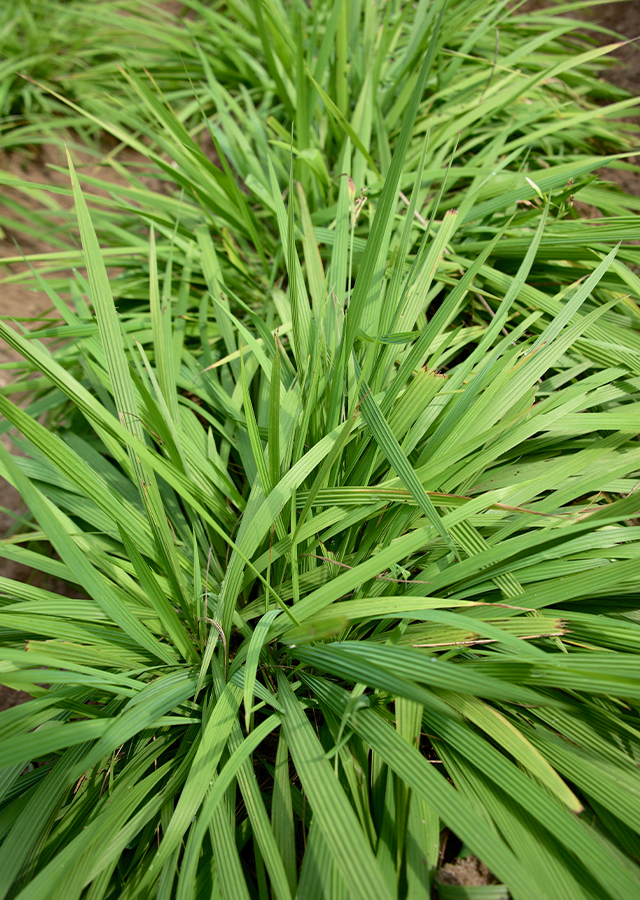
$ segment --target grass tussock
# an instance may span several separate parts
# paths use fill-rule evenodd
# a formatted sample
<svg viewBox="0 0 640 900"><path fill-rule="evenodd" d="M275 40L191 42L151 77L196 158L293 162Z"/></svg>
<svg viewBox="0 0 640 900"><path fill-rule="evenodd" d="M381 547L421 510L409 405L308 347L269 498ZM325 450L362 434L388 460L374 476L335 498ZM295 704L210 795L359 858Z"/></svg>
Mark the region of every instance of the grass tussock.
<svg viewBox="0 0 640 900"><path fill-rule="evenodd" d="M522 900L636 900L640 886L639 494L640 324L636 200L596 174L633 149L629 127L615 118L638 102L597 79L605 50L572 33L577 23L547 10L527 14L502 2L245 2L191 3L181 20L141 5L124 18L111 5L47 4L47 14L101 24L81 53L66 46L60 84L6 89L3 134L17 146L47 122L47 141L68 138L73 217L53 193L36 222L62 244L24 277L49 295L58 319L31 332L0 321L0 335L21 357L13 384L0 391L1 431L12 434L19 456L0 448L0 473L18 488L32 513L0 545L0 554L70 584L72 597L20 582L0 579L0 682L35 696L28 704L0 714L0 898L101 900L163 898L406 900L458 893L434 882L445 827L495 875L494 895ZM116 181L72 162L79 149L119 175ZM16 233L34 221L17 200L9 223ZM29 194L35 188L6 172L1 180ZM579 218L575 199L596 208L596 219ZM105 54L105 23L122 35ZM138 153L134 163L120 162L122 148Z"/></svg>

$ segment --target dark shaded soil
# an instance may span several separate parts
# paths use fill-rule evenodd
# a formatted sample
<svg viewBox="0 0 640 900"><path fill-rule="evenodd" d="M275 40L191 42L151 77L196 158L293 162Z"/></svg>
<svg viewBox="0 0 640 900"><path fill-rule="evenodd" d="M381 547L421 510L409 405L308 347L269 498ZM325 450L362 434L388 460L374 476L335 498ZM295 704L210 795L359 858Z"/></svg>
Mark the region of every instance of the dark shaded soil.
<svg viewBox="0 0 640 900"><path fill-rule="evenodd" d="M0 712L10 708L14 707L31 699L31 696L27 692L13 690L4 686L0 686Z"/></svg>
<svg viewBox="0 0 640 900"><path fill-rule="evenodd" d="M467 886L478 886L490 884L495 884L495 880L487 866L475 857L457 857L453 862L447 863L438 870L436 879L439 884L445 884Z"/></svg>
<svg viewBox="0 0 640 900"><path fill-rule="evenodd" d="M614 53L620 64L613 67L605 74L609 82L634 94L640 93L640 2L636 0L626 0L626 2L616 2L609 4L601 4L583 11L581 17L588 21L593 21L624 36L629 41ZM608 43L610 39L603 35L600 42Z"/></svg>

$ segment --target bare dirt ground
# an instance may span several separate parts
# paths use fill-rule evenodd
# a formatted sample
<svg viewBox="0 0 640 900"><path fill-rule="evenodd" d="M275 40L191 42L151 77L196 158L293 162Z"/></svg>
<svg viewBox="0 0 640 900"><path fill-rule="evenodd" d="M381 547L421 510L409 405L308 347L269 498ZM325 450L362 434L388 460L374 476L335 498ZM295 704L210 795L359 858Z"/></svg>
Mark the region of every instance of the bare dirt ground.
<svg viewBox="0 0 640 900"><path fill-rule="evenodd" d="M629 42L618 49L615 55L621 64L616 66L609 70L606 77L609 82L625 89L634 95L640 93L640 3L636 0L626 0L626 2L616 2L608 4L601 4L583 12L582 17L587 21L593 21L622 35L627 38ZM606 42L603 37L602 43Z"/></svg>
<svg viewBox="0 0 640 900"><path fill-rule="evenodd" d="M587 20L592 20L625 36L630 41L615 52L621 64L610 69L606 74L607 80L633 93L640 93L640 40L634 43L633 38L640 38L640 0L629 0L591 7L580 14ZM34 182L68 186L66 176L51 169L50 164L62 164L61 152L55 148L46 148L40 155L25 156L0 154L0 170L12 172ZM0 288L0 315L14 317L32 317L45 315L50 306L48 298L41 293L32 291L19 284L2 284ZM16 256L18 252L29 254L47 252L53 248L37 238L14 234L7 228L0 240L0 259ZM475 885L488 882L480 880L480 869L473 861L460 865L448 864L442 868L443 881L454 884ZM11 514L3 512L2 507L16 514L24 511L18 493L0 478L0 535L5 535L13 520ZM608 169L607 177L618 182L629 192L640 196L640 174ZM11 562L0 560L0 577L28 580L34 576L32 572ZM28 699L30 695L0 686L0 711ZM10 349L0 344L0 364L9 362L16 357ZM6 385L11 377L11 371L0 369L0 386ZM70 199L56 194L57 199L64 208L72 208ZM13 274L24 269L24 264L12 264L9 268ZM181 5L173 0L166 6L176 12ZM24 196L13 193L13 198L28 203ZM608 43L613 39L602 35L602 43ZM4 190L3 195L10 198L13 192ZM34 199L32 208L38 208L38 201ZM15 241L18 237L20 248L17 252ZM101 168L100 176L105 178L105 171Z"/></svg>
<svg viewBox="0 0 640 900"><path fill-rule="evenodd" d="M640 0L626 0L626 2L617 2L599 5L583 12L583 18L587 21L593 21L626 37L628 42L622 45L614 54L619 63L608 70L605 77L611 83L628 91L632 94L640 94ZM622 187L627 193L640 196L640 174L619 169L608 169L606 173L607 180L614 181ZM628 117L640 127L640 116L636 110L635 115ZM602 44L611 42L610 36L602 35L599 40ZM640 164L640 155L627 160L636 165Z"/></svg>

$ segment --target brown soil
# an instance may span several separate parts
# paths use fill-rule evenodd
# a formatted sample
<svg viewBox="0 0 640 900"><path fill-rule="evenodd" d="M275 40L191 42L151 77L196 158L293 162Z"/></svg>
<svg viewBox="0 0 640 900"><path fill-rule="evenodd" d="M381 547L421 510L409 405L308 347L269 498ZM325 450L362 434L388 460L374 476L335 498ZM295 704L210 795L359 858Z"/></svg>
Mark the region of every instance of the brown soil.
<svg viewBox="0 0 640 900"><path fill-rule="evenodd" d="M606 70L607 81L634 94L640 94L640 2L636 0L598 5L585 10L582 17L587 21L593 21L627 39L627 43L623 44L613 54L620 63ZM640 173L616 168L609 168L600 172L601 176L619 185L627 193L640 196ZM609 43L616 39L613 35L597 35L601 44ZM640 127L640 117L636 108L628 118ZM626 159L630 163L640 166L640 155Z"/></svg>
<svg viewBox="0 0 640 900"><path fill-rule="evenodd" d="M42 184L68 186L68 177L47 168L49 164L62 164L61 154L54 148L49 148L37 158L29 160L25 155L0 153L0 170L11 175ZM1 316L34 317L43 315L51 305L47 297L40 292L30 290L21 284L5 283L2 287ZM17 218L15 229L4 228L0 243L0 259L15 257L21 254L28 255L48 252L53 249L49 243L22 232L21 224L28 224L26 217L22 220ZM17 202L28 211L41 209L40 199L3 186L3 198L7 201ZM23 271L28 267L23 263L3 265L2 272L3 278ZM0 345L0 364L17 359L15 353L4 345ZM68 197L55 194L55 200L63 208L70 209L72 205ZM11 378L11 372L0 368L0 387L8 384ZM0 492L0 503L8 507L3 498Z"/></svg>
<svg viewBox="0 0 640 900"><path fill-rule="evenodd" d="M458 857L453 862L447 863L437 870L436 881L441 884L468 886L479 886L497 883L487 866L475 857L471 856L462 858Z"/></svg>
<svg viewBox="0 0 640 900"><path fill-rule="evenodd" d="M618 0L618 2L602 3L588 8L566 13L572 19L580 18L587 23L593 23L609 31L601 32L586 27L583 32L601 45L614 43L621 38L626 38L626 43L622 43L611 55L617 63L605 69L600 76L609 82L634 94L640 94L640 0ZM640 197L640 172L610 167L598 171L601 177L617 184L627 193ZM554 9L554 0L527 0L521 8L531 10L545 8ZM640 111L635 107L624 119L635 123L640 129ZM588 207L583 209L579 203L575 207L587 217L601 213ZM640 155L626 158L625 162L636 166L640 165Z"/></svg>
<svg viewBox="0 0 640 900"><path fill-rule="evenodd" d="M30 695L22 691L17 691L0 685L0 712L14 707L31 699Z"/></svg>
<svg viewBox="0 0 640 900"><path fill-rule="evenodd" d="M640 93L640 5L637 0L626 0L626 2L618 2L598 5L583 11L581 17L588 21L593 21L627 38L628 42L619 48L614 55L621 62L607 71L606 77L609 82L634 94ZM612 39L608 36L603 36L599 39L604 43Z"/></svg>

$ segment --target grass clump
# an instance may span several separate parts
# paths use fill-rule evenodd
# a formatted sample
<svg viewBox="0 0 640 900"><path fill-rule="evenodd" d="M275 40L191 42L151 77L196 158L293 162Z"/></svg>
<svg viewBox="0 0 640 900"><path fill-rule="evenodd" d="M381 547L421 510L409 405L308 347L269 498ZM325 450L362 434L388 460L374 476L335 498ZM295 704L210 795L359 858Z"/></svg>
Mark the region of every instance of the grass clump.
<svg viewBox="0 0 640 900"><path fill-rule="evenodd" d="M561 18L552 60L538 54L536 26L525 49L508 46L514 15L502 4L401 5L345 4L228 4L227 48L264 69L261 86L223 82L198 44L205 79L194 87L214 153L206 154L186 107L168 102L130 70L131 107L98 96L76 110L146 156L165 178L165 190L152 190L133 175L106 200L90 190L105 183L69 168L86 274L60 279L70 254L49 257L55 278L39 281L59 311L59 323L23 334L0 322L0 334L22 357L23 378L0 394L3 430L17 429L18 457L0 448L1 473L20 490L34 521L0 544L0 553L75 586L72 598L6 579L0 583L0 680L33 693L33 702L0 715L0 898L417 898L432 890L443 827L451 830L516 900L636 898L638 892L639 584L638 306L637 249L632 243L634 202L591 177L601 163L602 112L583 98L596 87L587 72L600 51L586 51L570 99L551 106L543 82L572 69ZM585 223L574 214L572 194L602 207L603 218ZM522 74L509 54L526 52L540 62ZM28 387L33 398L25 410L8 398ZM505 34L496 59L493 24L503 17ZM105 262L125 269L110 280Z"/></svg>

